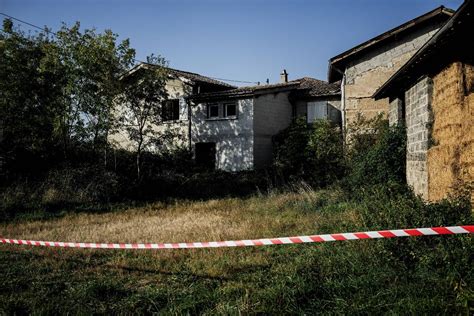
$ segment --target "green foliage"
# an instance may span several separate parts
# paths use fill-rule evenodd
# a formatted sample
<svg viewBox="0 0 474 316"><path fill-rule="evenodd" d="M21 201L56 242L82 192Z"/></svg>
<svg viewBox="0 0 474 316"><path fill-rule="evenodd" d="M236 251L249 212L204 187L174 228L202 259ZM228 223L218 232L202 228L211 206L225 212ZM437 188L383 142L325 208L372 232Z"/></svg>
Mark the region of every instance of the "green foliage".
<svg viewBox="0 0 474 316"><path fill-rule="evenodd" d="M349 173L344 182L350 190L357 190L363 186L367 186L390 183L395 184L401 184L405 183L406 139L406 132L405 127L401 125L395 126L389 126L387 121L379 117L375 119L366 121L364 120L357 122L357 126L352 126L351 142L349 143L347 156L349 169Z"/></svg>
<svg viewBox="0 0 474 316"><path fill-rule="evenodd" d="M274 163L275 167L291 181L304 180L315 186L326 186L332 183L343 174L343 166L342 137L339 128L333 125L328 121L324 120L319 120L310 125L306 123L305 118L298 118L286 129L274 137L275 147L275 154Z"/></svg>
<svg viewBox="0 0 474 316"><path fill-rule="evenodd" d="M112 114L114 99L121 89L119 78L132 65L135 51L129 47L129 39L118 43L118 35L107 29L101 34L96 33L95 29L86 29L82 32L78 21L72 27L68 27L64 24L56 34L55 47L57 51L57 57L64 69L66 79L63 85L64 102L57 128L58 132L63 136L64 146L68 146L70 141L91 142L92 146L103 148L107 141L107 135L114 126L114 118Z"/></svg>
<svg viewBox="0 0 474 316"><path fill-rule="evenodd" d="M4 168L16 169L20 167L29 168L31 164L25 164L25 161L36 160L36 168L41 168L41 163L54 156L56 145L54 138L54 129L57 111L60 106L60 98L62 94L60 83L65 79L61 66L51 60L51 51L55 44L44 33L36 36L27 36L13 28L13 23L9 20L4 20L4 33L0 33L0 114L2 127L2 136L0 157L4 160Z"/></svg>
<svg viewBox="0 0 474 316"><path fill-rule="evenodd" d="M0 268L5 276L0 281L0 313L11 314L23 312L45 314L80 313L86 314L99 313L127 314L133 313L190 314L312 314L316 311L323 314L472 314L474 307L474 276L472 236L457 235L354 241L304 245L286 245L256 248L176 250L161 253L141 251L86 251L82 250L5 247L0 253ZM287 236L290 229L300 230L303 222L312 222L314 229L300 233L331 233L380 229L465 224L473 222L470 206L463 200L425 205L411 194L395 194L382 188L372 187L357 201L345 200L338 194L326 191L314 192L311 198L305 199L274 195L254 198L250 202L257 222L260 214L270 216L276 221L263 226L266 236ZM203 216L209 211L192 204L187 208ZM240 206L249 200L234 201L233 212L240 212ZM32 223L28 225L49 229L48 222ZM273 223L286 223L269 230ZM194 217L186 212L183 216L187 219ZM92 213L86 220L95 221ZM212 201L213 205L221 201Z"/></svg>
<svg viewBox="0 0 474 316"><path fill-rule="evenodd" d="M46 31L33 35L27 35L15 29L12 22L6 18L4 22L4 32L0 33L0 113L2 119L2 129L1 156L4 160L3 170L13 177L18 173L38 172L43 165L47 169L59 162L68 160L71 153L79 148L90 147L96 151L107 148L107 135L114 125L112 114L113 101L120 88L120 76L130 66L134 56L134 50L130 48L128 39L118 43L118 36L108 30L101 34L87 29L81 32L79 22L70 28L63 25L54 38Z"/></svg>

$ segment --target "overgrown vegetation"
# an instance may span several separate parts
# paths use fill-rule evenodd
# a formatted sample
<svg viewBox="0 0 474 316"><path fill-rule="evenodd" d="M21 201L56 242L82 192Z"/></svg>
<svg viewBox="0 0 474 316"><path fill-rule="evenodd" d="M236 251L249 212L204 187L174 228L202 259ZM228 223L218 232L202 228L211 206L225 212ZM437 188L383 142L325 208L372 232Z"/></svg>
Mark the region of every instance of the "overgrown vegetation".
<svg viewBox="0 0 474 316"><path fill-rule="evenodd" d="M360 120L351 127L350 146L343 148L340 129L326 120L309 125L301 118L275 137L275 164L266 170L231 173L205 170L194 164L191 153L183 148L153 154L146 149L160 146L164 136L154 134L150 123L155 123L167 94L163 89L165 74L158 72L142 77L121 96L128 107L127 117L113 115L112 105L118 91L124 91L118 76L131 65L134 54L127 40L117 44L117 36L109 31L98 35L93 29L81 32L78 24L70 28L62 27L54 41L46 32L30 37L14 29L11 21L5 20L0 40L0 105L3 135L1 152L0 233L6 237L44 240L111 242L176 242L255 238L398 228L467 224L474 223L468 192L438 203L426 204L405 186L405 131L403 126L391 127L383 119ZM0 245L0 314L91 314L96 313L237 314L244 313L277 314L378 314L382 313L409 314L472 314L474 310L473 236L445 236L253 248L151 251L60 250ZM136 153L114 150L107 138L121 124L125 126L128 137L138 145ZM165 62L159 58L152 63L163 66Z"/></svg>
<svg viewBox="0 0 474 316"><path fill-rule="evenodd" d="M474 306L474 269L472 263L473 250L472 236L452 236L403 238L384 240L369 240L321 244L249 248L151 251L123 251L28 248L23 246L1 246L0 265L3 275L0 281L0 313L117 313L222 314L254 313L275 314L351 313L364 314L394 313L409 314L472 314ZM472 223L471 207L463 200L427 205L410 194L390 194L385 190L371 190L359 201L348 200L341 191L313 191L301 186L299 193L273 194L242 199L224 199L201 202L176 201L167 205L160 203L99 214L71 213L53 220L22 220L0 226L2 233L9 236L45 240L66 240L108 242L184 241L237 239L355 231L373 229Z"/></svg>
<svg viewBox="0 0 474 316"><path fill-rule="evenodd" d="M306 118L302 117L297 119L287 128L274 137L275 149L275 156L274 163L277 171L284 176L285 180L291 182L298 182L303 180L316 187L324 187L333 183L344 174L344 168L342 138L340 129L329 121L325 120L319 120L311 124L307 124Z"/></svg>
<svg viewBox="0 0 474 316"><path fill-rule="evenodd" d="M388 185L399 185L403 186L406 180L406 131L404 125L389 126L388 122L380 116L369 120L362 118L355 122L351 128L351 139L348 146L346 159L348 168L348 175L344 180L345 187L350 191L357 190L362 187L385 184Z"/></svg>

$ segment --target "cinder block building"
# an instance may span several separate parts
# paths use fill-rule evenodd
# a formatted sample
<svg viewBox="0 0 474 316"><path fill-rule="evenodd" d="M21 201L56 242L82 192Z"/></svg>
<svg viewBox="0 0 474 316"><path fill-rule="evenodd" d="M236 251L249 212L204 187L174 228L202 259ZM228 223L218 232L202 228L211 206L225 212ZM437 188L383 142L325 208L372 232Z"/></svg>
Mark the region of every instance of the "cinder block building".
<svg viewBox="0 0 474 316"><path fill-rule="evenodd" d="M328 79L330 83L341 81L341 105L343 128L346 135L350 135L350 129L351 123L357 120L361 115L367 118L371 118L381 113L387 115L389 107L389 99L383 98L376 100L372 97L375 91L407 62L439 29L452 16L453 11L442 6L420 16L354 47L334 57L329 60Z"/></svg>
<svg viewBox="0 0 474 316"><path fill-rule="evenodd" d="M389 120L391 124L405 122L407 130L407 148L406 161L407 181L417 194L430 201L435 201L446 197L452 192L462 188L471 189L471 198L474 202L474 193L472 185L474 184L474 42L472 38L474 27L474 1L467 0L444 26L392 76L376 91L373 97L377 100L390 100Z"/></svg>

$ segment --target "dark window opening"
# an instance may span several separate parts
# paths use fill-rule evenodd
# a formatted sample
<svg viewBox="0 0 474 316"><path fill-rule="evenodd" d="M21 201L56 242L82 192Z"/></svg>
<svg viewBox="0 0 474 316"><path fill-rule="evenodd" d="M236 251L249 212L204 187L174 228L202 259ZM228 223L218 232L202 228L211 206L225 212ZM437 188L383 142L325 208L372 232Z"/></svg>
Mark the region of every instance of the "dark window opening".
<svg viewBox="0 0 474 316"><path fill-rule="evenodd" d="M179 120L179 100L177 99L171 99L173 100L168 100L163 104L162 111L162 120L165 121L174 121Z"/></svg>
<svg viewBox="0 0 474 316"><path fill-rule="evenodd" d="M225 104L224 105L224 117L235 117L237 114L236 104L234 103L227 103Z"/></svg>
<svg viewBox="0 0 474 316"><path fill-rule="evenodd" d="M213 170L215 169L216 159L216 143L212 142L208 142L210 143L196 143L195 146L195 155L196 163L197 165L206 169Z"/></svg>
<svg viewBox="0 0 474 316"><path fill-rule="evenodd" d="M208 114L208 118L215 118L219 117L219 106L216 104L210 104L207 109Z"/></svg>

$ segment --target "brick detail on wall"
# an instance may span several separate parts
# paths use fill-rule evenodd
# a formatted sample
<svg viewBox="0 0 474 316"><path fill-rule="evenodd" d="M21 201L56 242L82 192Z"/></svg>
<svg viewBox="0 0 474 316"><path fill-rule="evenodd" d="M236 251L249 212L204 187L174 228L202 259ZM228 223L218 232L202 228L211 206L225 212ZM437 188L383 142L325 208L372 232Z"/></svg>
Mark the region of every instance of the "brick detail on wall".
<svg viewBox="0 0 474 316"><path fill-rule="evenodd" d="M420 80L405 92L406 119L407 137L407 168L406 172L407 176L407 182L413 189L415 193L426 199L428 198L428 176L427 161L426 157L429 146L430 138L430 125L432 121L431 105L432 99L433 84L430 78L426 77Z"/></svg>

